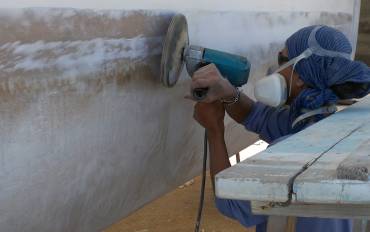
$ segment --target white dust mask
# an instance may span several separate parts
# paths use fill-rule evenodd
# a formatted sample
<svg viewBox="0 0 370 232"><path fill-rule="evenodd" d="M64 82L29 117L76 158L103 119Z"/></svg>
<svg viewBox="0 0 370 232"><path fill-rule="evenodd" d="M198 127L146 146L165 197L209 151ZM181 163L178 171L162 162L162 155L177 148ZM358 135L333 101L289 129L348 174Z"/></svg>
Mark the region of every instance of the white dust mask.
<svg viewBox="0 0 370 232"><path fill-rule="evenodd" d="M257 100L258 101L264 104L274 107L278 107L284 105L287 100L288 96L287 85L284 76L278 73L274 73L260 80L255 84L254 93L255 96Z"/></svg>
<svg viewBox="0 0 370 232"><path fill-rule="evenodd" d="M258 101L269 106L275 107L279 107L285 104L288 98L291 94L294 70L297 63L303 59L308 57L313 54L310 49L308 49L300 55L292 59L281 66L272 74L266 77L261 79L256 83L254 91L255 96ZM287 84L284 77L279 72L287 68L293 64L293 69L291 73L289 91L287 89ZM277 89L272 89L275 87Z"/></svg>

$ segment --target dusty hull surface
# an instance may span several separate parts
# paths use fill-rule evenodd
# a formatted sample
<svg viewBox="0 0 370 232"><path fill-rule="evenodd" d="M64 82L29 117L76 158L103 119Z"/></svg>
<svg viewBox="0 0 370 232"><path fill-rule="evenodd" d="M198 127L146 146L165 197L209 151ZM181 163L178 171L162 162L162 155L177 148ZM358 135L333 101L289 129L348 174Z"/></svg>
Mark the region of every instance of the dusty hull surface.
<svg viewBox="0 0 370 232"><path fill-rule="evenodd" d="M294 31L303 26L320 23L338 26L355 42L357 33L357 1L337 1L338 9L321 2L320 11L315 11L307 6L295 6L287 11L280 11L274 4L260 12L258 6L253 6L253 1L234 1L242 7L233 9L219 4L208 9L205 0L197 9L184 7L163 1L153 2L138 1L126 5L113 1L105 1L104 7L90 2L52 2L13 1L4 5L13 9L0 9L0 190L0 231L98 231L126 216L131 212L196 175L200 172L203 130L192 119L192 103L182 99L189 88L189 78L184 71L178 84L173 89L165 89L159 82L159 65L163 40L171 17L179 8L188 18L191 43L228 51L246 56L251 60L253 67L250 85L244 89L252 97L251 87L255 79L264 74L269 66L275 63L276 52L282 47L285 39ZM255 140L255 136L227 119L227 141L230 153L237 152ZM28 7L121 8L130 10L95 10L34 8L20 9L19 5ZM283 5L287 3L297 1L282 1Z"/></svg>

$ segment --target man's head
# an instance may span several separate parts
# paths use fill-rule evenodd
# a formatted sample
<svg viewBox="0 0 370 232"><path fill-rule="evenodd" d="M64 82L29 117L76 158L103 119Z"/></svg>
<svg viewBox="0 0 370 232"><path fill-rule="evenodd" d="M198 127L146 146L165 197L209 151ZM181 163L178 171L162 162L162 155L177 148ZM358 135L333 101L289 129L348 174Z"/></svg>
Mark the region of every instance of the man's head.
<svg viewBox="0 0 370 232"><path fill-rule="evenodd" d="M279 65L281 65L295 59L310 50L313 54L302 59L298 59L295 66L292 64L279 72L284 78L290 91L290 95L287 102L289 104L294 104L299 108L314 109L324 105L335 104L339 97L356 98L362 97L369 93L370 73L369 68L362 63L350 60L350 55L352 51L351 44L343 33L333 28L325 26L309 26L298 31L286 40L286 48L279 53ZM356 90L356 86L358 91L342 94L347 90ZM343 88L350 85L352 88Z"/></svg>

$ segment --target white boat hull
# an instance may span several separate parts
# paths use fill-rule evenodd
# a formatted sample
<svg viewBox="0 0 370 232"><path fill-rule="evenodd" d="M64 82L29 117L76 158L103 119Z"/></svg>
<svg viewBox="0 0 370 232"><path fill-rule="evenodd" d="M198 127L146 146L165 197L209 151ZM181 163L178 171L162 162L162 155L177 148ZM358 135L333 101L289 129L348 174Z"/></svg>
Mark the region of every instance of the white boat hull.
<svg viewBox="0 0 370 232"><path fill-rule="evenodd" d="M99 231L198 174L201 167L203 129L192 120L192 103L183 98L189 88L189 78L185 72L177 85L171 89L164 88L159 82L159 64L163 39L171 16L180 9L188 18L191 43L248 56L253 66L251 81L244 91L253 96L251 87L255 79L264 74L288 36L301 27L319 23L339 26L355 44L357 37L359 1L335 1L336 5L321 2L315 11L312 3L300 6L295 3L304 1L282 1L282 6L269 0L270 6L258 10L259 4L252 1L234 1L241 7L219 1L211 6L209 1L194 1L193 7L184 7L171 1L158 1L154 6L152 1L133 1L125 6L117 1L104 1L104 6L89 1L49 3L15 0L4 5L13 9L0 9L0 227L2 231ZM256 136L227 119L227 142L230 154L239 151L256 140ZM114 8L129 9L110 11L36 8L19 10L19 6L39 7ZM289 9L283 12L278 9L283 6ZM138 11L132 9L156 9Z"/></svg>

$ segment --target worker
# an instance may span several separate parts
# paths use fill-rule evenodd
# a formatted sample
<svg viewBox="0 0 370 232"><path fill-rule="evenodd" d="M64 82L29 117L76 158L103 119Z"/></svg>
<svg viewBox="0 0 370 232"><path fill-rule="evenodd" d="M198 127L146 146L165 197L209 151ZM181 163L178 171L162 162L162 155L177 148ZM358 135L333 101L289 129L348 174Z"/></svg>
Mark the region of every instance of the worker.
<svg viewBox="0 0 370 232"><path fill-rule="evenodd" d="M208 132L208 138L210 153L210 173L212 178L213 188L215 175L230 166L227 149L224 138L224 122L225 110L237 122L245 126L247 130L257 133L265 141L271 145L299 131L328 116L334 112L335 104L341 99L362 98L370 92L370 70L368 66L361 62L351 60L352 47L345 35L336 29L326 26L309 26L298 31L286 40L285 47L278 55L278 62L281 67L275 72L264 78L259 78L255 84L255 95L257 103L234 87L225 79L221 75L216 66L211 64L200 69L193 75L191 89L209 87L207 98L195 105L194 117ZM253 215L249 201L222 199L216 198L215 203L220 212L228 217L238 220L241 224L247 227L256 226L256 232L267 231L268 217ZM295 226L297 232L347 232L352 231L352 220L342 219L304 218L298 217Z"/></svg>

